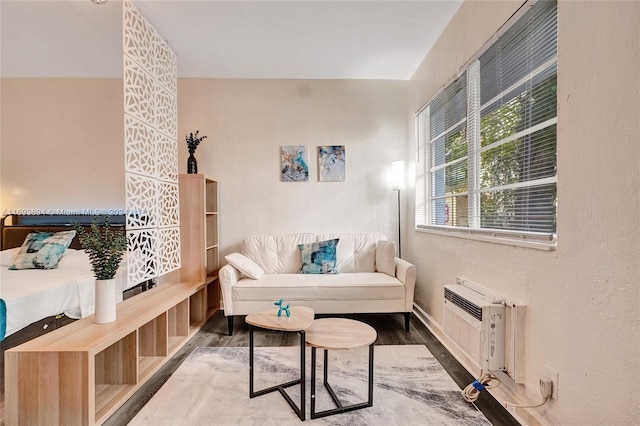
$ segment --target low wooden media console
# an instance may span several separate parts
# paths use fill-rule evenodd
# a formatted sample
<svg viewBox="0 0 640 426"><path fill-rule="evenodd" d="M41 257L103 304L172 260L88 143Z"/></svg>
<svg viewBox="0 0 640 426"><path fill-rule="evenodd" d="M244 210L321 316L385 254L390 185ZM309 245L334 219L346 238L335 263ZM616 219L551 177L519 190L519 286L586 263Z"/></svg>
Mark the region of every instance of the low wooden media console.
<svg viewBox="0 0 640 426"><path fill-rule="evenodd" d="M6 424L91 425L103 423L204 325L205 321L219 310L219 286L217 280L206 285L202 283L167 283L124 301L118 305L116 321L106 324L95 324L93 316L83 319L6 351L5 356L5 396Z"/></svg>

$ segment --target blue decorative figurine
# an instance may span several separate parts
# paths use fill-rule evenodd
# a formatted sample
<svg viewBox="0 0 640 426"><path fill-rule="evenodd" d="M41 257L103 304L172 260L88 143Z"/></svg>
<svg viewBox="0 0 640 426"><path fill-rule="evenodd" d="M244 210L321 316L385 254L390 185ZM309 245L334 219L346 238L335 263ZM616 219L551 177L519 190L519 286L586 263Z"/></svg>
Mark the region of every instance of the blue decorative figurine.
<svg viewBox="0 0 640 426"><path fill-rule="evenodd" d="M274 306L275 305L279 307L278 314L279 317L282 316L282 312L284 311L287 317L290 317L290 310L289 308L290 304L288 304L285 306L283 306L283 298L279 298L281 299L277 302L274 302Z"/></svg>

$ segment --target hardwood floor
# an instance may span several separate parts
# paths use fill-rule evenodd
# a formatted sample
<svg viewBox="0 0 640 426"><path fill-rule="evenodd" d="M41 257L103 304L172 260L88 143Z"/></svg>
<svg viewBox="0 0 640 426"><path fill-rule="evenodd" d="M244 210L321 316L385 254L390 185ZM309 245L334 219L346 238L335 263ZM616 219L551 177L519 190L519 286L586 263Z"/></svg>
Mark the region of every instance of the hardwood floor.
<svg viewBox="0 0 640 426"><path fill-rule="evenodd" d="M248 347L249 343L248 327L243 317L236 317L233 336L227 336L227 319L220 313L210 319L203 329L199 332L138 391L117 411L104 424L108 426L122 426L127 424L165 382L193 350L198 347ZM404 317L399 314L372 314L370 315L344 315L344 317L360 320L374 327L379 335L375 345L393 345L424 344L448 372L461 389L471 383L474 379L449 353L429 331L413 316L410 333L404 332ZM493 425L516 426L520 424L489 394L483 391L476 404ZM293 333L271 332L255 333L255 345L260 346L292 346L297 344L297 335Z"/></svg>

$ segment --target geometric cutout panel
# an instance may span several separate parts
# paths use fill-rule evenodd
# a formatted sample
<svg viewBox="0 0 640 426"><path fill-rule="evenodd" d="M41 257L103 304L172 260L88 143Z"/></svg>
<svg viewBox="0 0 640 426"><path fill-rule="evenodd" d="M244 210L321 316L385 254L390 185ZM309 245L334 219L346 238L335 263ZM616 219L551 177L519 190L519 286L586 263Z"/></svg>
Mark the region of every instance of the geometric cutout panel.
<svg viewBox="0 0 640 426"><path fill-rule="evenodd" d="M158 131L168 136L175 141L177 137L176 131L177 127L177 98L157 84L154 91L155 95L154 103L156 108L156 124Z"/></svg>
<svg viewBox="0 0 640 426"><path fill-rule="evenodd" d="M179 188L178 184L157 181L158 199L158 215L159 221L158 228L174 227L178 227L180 222L179 219Z"/></svg>
<svg viewBox="0 0 640 426"><path fill-rule="evenodd" d="M131 5L129 1L125 1L123 9L123 36L124 40L123 49L124 53L144 68L152 71L154 67L154 32L142 16L135 7Z"/></svg>
<svg viewBox="0 0 640 426"><path fill-rule="evenodd" d="M176 269L180 267L180 249L177 126L177 56L153 27L130 1L124 0L123 5L123 68L125 127L125 181L126 187L127 231L132 237L129 249L130 284L135 284Z"/></svg>
<svg viewBox="0 0 640 426"><path fill-rule="evenodd" d="M127 230L127 235L129 239L127 259L128 273L128 283L141 283L150 279L156 277L157 230L152 229L146 230Z"/></svg>
<svg viewBox="0 0 640 426"><path fill-rule="evenodd" d="M127 218L126 228L130 229L157 228L157 207L158 209L157 181L152 178L125 172L126 194L126 208L128 213Z"/></svg>
<svg viewBox="0 0 640 426"><path fill-rule="evenodd" d="M175 54L169 46L162 39L159 34L156 33L155 46L156 52L155 56L156 62L156 71L154 74L158 76L158 81L160 85L173 94L177 93L177 59Z"/></svg>
<svg viewBox="0 0 640 426"><path fill-rule="evenodd" d="M154 83L151 75L125 55L124 58L124 98L125 102L124 109L125 113L130 115L138 119L155 127L156 123L154 99Z"/></svg>
<svg viewBox="0 0 640 426"><path fill-rule="evenodd" d="M180 268L180 231L179 227L171 227L173 228L158 229L159 245L157 256L158 260L158 275L163 275L176 269Z"/></svg>
<svg viewBox="0 0 640 426"><path fill-rule="evenodd" d="M154 147L156 167L155 175L160 180L168 182L178 182L178 158L177 151L178 149L175 138L171 139L164 135L157 133L154 143Z"/></svg>
<svg viewBox="0 0 640 426"><path fill-rule="evenodd" d="M125 169L129 172L143 175L151 177L156 175L157 168L156 163L156 157L154 154L154 148L155 130L141 121L125 114Z"/></svg>

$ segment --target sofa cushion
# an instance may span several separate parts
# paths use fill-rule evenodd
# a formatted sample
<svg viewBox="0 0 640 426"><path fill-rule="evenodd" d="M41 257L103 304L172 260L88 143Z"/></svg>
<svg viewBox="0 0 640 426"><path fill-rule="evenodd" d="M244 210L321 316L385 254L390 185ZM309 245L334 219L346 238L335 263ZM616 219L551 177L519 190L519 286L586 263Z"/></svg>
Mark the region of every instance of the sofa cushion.
<svg viewBox="0 0 640 426"><path fill-rule="evenodd" d="M337 265L338 273L367 272L375 272L375 257L377 240L387 240L386 235L379 233L338 233L334 234L318 234L315 241L321 241L338 238L340 241L337 248Z"/></svg>
<svg viewBox="0 0 640 426"><path fill-rule="evenodd" d="M375 272L375 255L377 241L382 240L386 241L387 237L380 233L344 233L326 234L299 233L275 236L253 236L243 239L241 253L252 260L262 268L266 274L297 273L301 268L302 263L300 251L298 245L338 238L340 242L337 247L337 273L362 272Z"/></svg>
<svg viewBox="0 0 640 426"><path fill-rule="evenodd" d="M300 272L304 274L333 274L337 273L336 262L336 247L340 239L336 239L297 245L301 253L301 260L302 262Z"/></svg>
<svg viewBox="0 0 640 426"><path fill-rule="evenodd" d="M310 243L315 241L315 234L305 233L291 234L277 236L252 236L243 240L241 253L252 260L262 268L266 274L297 273L301 267L301 255L297 244L303 244Z"/></svg>
<svg viewBox="0 0 640 426"><path fill-rule="evenodd" d="M376 248L376 271L384 273L391 276L395 276L395 243L390 241L378 241Z"/></svg>
<svg viewBox="0 0 640 426"><path fill-rule="evenodd" d="M234 301L267 301L274 302L283 297L286 303L292 302L297 303L306 301L329 300L339 301L354 300L404 300L405 294L404 286L399 280L384 273L365 273L321 274L266 274L257 280L253 280L245 278L239 280L232 288L232 296Z"/></svg>
<svg viewBox="0 0 640 426"><path fill-rule="evenodd" d="M225 256L225 260L230 264L237 269L243 274L248 277L253 279L257 279L261 277L265 273L263 269L253 261L247 257L239 253L233 253Z"/></svg>

